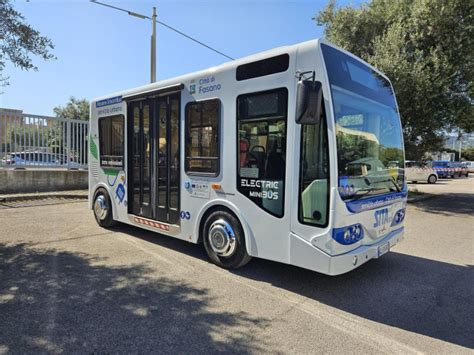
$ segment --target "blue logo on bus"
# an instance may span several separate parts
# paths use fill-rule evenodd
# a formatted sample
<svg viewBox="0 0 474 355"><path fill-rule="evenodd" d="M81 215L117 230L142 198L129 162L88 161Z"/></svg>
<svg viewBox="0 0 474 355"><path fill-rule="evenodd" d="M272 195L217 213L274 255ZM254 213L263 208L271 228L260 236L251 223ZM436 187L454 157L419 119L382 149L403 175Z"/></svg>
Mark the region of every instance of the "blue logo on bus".
<svg viewBox="0 0 474 355"><path fill-rule="evenodd" d="M181 211L180 214L180 218L184 220L184 219L188 220L192 217L191 216L189 211Z"/></svg>
<svg viewBox="0 0 474 355"><path fill-rule="evenodd" d="M118 97L114 97L102 100L96 102L96 108L99 108L105 106L121 103L122 101L122 96L116 96Z"/></svg>
<svg viewBox="0 0 474 355"><path fill-rule="evenodd" d="M374 215L375 219L374 228L376 228L389 222L389 212L387 208L386 208L379 210L375 211Z"/></svg>

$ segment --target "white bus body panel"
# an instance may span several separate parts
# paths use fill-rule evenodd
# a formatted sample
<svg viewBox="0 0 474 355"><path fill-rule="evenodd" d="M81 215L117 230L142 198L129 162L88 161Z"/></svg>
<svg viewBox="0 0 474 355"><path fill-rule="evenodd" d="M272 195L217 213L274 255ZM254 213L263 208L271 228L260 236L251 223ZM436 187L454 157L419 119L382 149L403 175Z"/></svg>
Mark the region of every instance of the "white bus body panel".
<svg viewBox="0 0 474 355"><path fill-rule="evenodd" d="M91 103L89 166L89 205L91 209L95 191L100 187L106 188L111 198L114 220L195 243L199 243L199 226L206 211L214 206L223 206L231 210L239 219L244 230L248 255L290 264L332 275L348 272L370 259L378 256L377 249L381 244L388 243L393 246L404 237L401 227L394 235L391 230L385 239L375 242L368 238L355 245L346 246L336 245L337 256L327 253L328 243L337 243L330 237L335 220L342 226L355 222L370 225L373 221L374 210L358 213L349 212L337 191L337 160L332 107L328 82L321 55L318 51L319 39L295 45L276 49L224 64L217 67L98 98ZM102 168L99 161L98 118L122 113L127 123L127 106L125 101L102 108L97 108L95 103L105 99L141 93L184 83L180 104L180 209L188 218L181 218L179 225L168 225L128 214L127 164L129 152L125 148L124 167L116 176L106 174L107 169ZM237 140L236 104L238 95L270 90L285 87L288 91L287 150L284 213L282 218L275 217L264 211L237 190ZM322 82L327 118L330 167L330 201L328 226L323 228L301 224L298 220L298 206L300 146L300 125L295 124L296 71L312 71L316 72L316 79ZM184 116L186 104L195 101L206 100L217 97L221 102L220 141L220 172L217 177L189 176L184 169L184 149L185 133ZM235 81L235 69L239 65L285 53L290 55L289 67L287 71L257 78L239 81ZM200 81L212 77L220 89L201 93L198 87L192 95L190 89L191 82L200 87ZM185 187L186 183L193 183L201 186L204 192L197 195ZM404 207L407 198L403 198L388 206L392 212ZM120 183L125 189L125 198L121 200L116 192ZM128 125L125 124L125 147L127 147ZM212 188L212 184L218 184L222 187L217 191ZM359 262L354 263L356 255Z"/></svg>

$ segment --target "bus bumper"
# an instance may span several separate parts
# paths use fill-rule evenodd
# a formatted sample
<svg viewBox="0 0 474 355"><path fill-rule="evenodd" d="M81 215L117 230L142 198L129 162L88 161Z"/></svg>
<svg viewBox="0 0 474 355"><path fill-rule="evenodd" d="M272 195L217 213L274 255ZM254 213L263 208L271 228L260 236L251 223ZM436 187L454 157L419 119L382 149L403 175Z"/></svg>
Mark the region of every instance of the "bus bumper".
<svg viewBox="0 0 474 355"><path fill-rule="evenodd" d="M361 246L349 252L340 255L332 256L313 246L312 244L292 233L290 247L290 264L329 275L338 275L346 273L356 268L370 260L378 258L382 256L400 242L404 239L404 231L403 227L389 233L386 237L374 244Z"/></svg>

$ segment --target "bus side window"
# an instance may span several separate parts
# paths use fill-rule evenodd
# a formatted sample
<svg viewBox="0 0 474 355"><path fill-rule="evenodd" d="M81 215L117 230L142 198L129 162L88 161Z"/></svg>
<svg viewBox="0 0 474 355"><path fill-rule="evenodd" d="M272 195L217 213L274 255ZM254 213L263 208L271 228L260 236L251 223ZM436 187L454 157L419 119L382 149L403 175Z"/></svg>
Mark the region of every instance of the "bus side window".
<svg viewBox="0 0 474 355"><path fill-rule="evenodd" d="M107 167L123 168L124 156L124 115L116 115L100 118L99 121L99 141L100 161L100 165Z"/></svg>
<svg viewBox="0 0 474 355"><path fill-rule="evenodd" d="M238 114L237 118L238 122L238 165L237 190L260 207L276 217L282 217L284 213L284 199L286 156L286 135L288 91L283 88L269 91L241 95L237 98Z"/></svg>
<svg viewBox="0 0 474 355"><path fill-rule="evenodd" d="M329 159L326 118L323 110L321 124L317 125L302 125L301 131L302 137L301 141L300 176L299 219L300 223L321 226L326 226L328 222L329 188Z"/></svg>
<svg viewBox="0 0 474 355"><path fill-rule="evenodd" d="M185 134L185 172L191 175L203 175L218 176L220 169L220 100L216 99L188 103L186 107Z"/></svg>

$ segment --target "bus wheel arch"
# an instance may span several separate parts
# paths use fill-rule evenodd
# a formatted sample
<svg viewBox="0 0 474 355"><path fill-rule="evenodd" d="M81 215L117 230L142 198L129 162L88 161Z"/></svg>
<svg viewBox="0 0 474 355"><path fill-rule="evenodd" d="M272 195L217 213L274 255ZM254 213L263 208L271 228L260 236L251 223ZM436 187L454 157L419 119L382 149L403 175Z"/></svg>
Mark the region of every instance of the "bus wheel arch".
<svg viewBox="0 0 474 355"><path fill-rule="evenodd" d="M233 210L227 206L220 204L215 204L207 208L199 219L199 231L198 242L202 243L211 261L218 266L230 269L235 269L245 265L250 261L251 257L248 252L249 240L248 234L241 217ZM220 237L220 243L216 243L214 237Z"/></svg>
<svg viewBox="0 0 474 355"><path fill-rule="evenodd" d="M107 228L114 226L117 222L113 218L113 214L114 216L112 201L109 193L107 189L103 186L98 186L94 192L93 196L92 205L93 212L97 223L102 227Z"/></svg>

